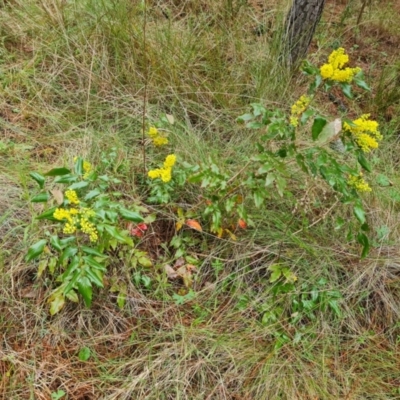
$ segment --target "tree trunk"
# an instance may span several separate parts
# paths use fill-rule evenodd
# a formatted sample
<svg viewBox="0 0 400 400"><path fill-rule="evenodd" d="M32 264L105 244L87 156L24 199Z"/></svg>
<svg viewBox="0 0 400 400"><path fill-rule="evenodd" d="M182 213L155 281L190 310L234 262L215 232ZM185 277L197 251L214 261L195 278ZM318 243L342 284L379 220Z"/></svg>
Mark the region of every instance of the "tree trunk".
<svg viewBox="0 0 400 400"><path fill-rule="evenodd" d="M286 20L287 44L287 52L288 60L290 65L295 65L306 55L317 25L321 17L325 3L325 0L295 0L290 10Z"/></svg>

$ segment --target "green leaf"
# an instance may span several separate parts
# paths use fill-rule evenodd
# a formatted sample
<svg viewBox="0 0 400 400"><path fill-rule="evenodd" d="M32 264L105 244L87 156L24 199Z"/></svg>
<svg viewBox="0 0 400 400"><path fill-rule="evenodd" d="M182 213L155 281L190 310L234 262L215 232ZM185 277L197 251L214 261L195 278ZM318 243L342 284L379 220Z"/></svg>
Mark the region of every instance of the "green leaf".
<svg viewBox="0 0 400 400"><path fill-rule="evenodd" d="M63 184L76 182L78 178L76 175L73 175L69 174L67 175L66 175L59 177L54 180L55 183L61 183Z"/></svg>
<svg viewBox="0 0 400 400"><path fill-rule="evenodd" d="M91 256L84 256L83 259L88 265L96 269L104 272L106 271L106 267L102 264L97 261Z"/></svg>
<svg viewBox="0 0 400 400"><path fill-rule="evenodd" d="M378 174L380 175L377 175L376 180L377 184L382 187L387 187L392 185L392 184L387 176L382 174Z"/></svg>
<svg viewBox="0 0 400 400"><path fill-rule="evenodd" d="M67 297L67 299L75 303L78 303L79 301L78 295L77 294L74 290L70 290L65 296Z"/></svg>
<svg viewBox="0 0 400 400"><path fill-rule="evenodd" d="M101 276L97 275L98 270L92 271L88 265L86 269L85 267L85 273L88 278L89 278L90 282L101 288L105 287L104 286L102 276L100 271L100 275Z"/></svg>
<svg viewBox="0 0 400 400"><path fill-rule="evenodd" d="M272 283L276 282L281 276L281 274L282 274L280 270L279 270L272 272L270 277L269 282Z"/></svg>
<svg viewBox="0 0 400 400"><path fill-rule="evenodd" d="M74 242L76 238L74 237L76 236L69 236L71 237L67 237L60 240L60 244L63 248L67 245L68 245L73 242Z"/></svg>
<svg viewBox="0 0 400 400"><path fill-rule="evenodd" d="M352 99L353 97L351 90L351 85L347 83L341 83L340 85L342 89L343 94L347 97L347 98Z"/></svg>
<svg viewBox="0 0 400 400"><path fill-rule="evenodd" d="M53 299L50 304L50 315L52 316L59 312L63 307L65 305L65 301L64 297L60 292L53 297Z"/></svg>
<svg viewBox="0 0 400 400"><path fill-rule="evenodd" d="M277 176L276 183L277 191L278 189L278 194L282 197L283 197L283 193L285 188L286 188L287 183L286 179L280 176Z"/></svg>
<svg viewBox="0 0 400 400"><path fill-rule="evenodd" d="M333 121L330 122L325 125L319 135L318 140L318 144L323 144L330 141L336 137L339 138L339 134L342 129L342 123L341 119L338 118Z"/></svg>
<svg viewBox="0 0 400 400"><path fill-rule="evenodd" d="M46 176L61 176L66 175L71 173L72 172L68 169L64 167L60 168L56 168L51 170L44 174Z"/></svg>
<svg viewBox="0 0 400 400"><path fill-rule="evenodd" d="M58 221L53 215L55 211L58 207L57 208L56 206L49 209L38 216L35 218L39 220L45 219L53 221Z"/></svg>
<svg viewBox="0 0 400 400"><path fill-rule="evenodd" d="M361 150L358 154L358 155L357 159L359 163L366 171L371 172L371 167L364 154Z"/></svg>
<svg viewBox="0 0 400 400"><path fill-rule="evenodd" d="M74 170L77 175L82 175L84 174L83 163L83 158L78 156L74 164Z"/></svg>
<svg viewBox="0 0 400 400"><path fill-rule="evenodd" d="M31 178L35 180L38 184L41 190L42 189L43 189L45 181L45 177L42 175L36 172L30 172L29 174Z"/></svg>
<svg viewBox="0 0 400 400"><path fill-rule="evenodd" d="M254 119L254 115L249 113L241 115L237 118L237 122L242 123L249 121L253 119Z"/></svg>
<svg viewBox="0 0 400 400"><path fill-rule="evenodd" d="M81 250L85 253L91 255L104 258L107 258L108 256L93 248L85 246L81 246Z"/></svg>
<svg viewBox="0 0 400 400"><path fill-rule="evenodd" d="M59 259L59 263L62 265L66 260L74 256L78 251L78 249L74 247L67 247L63 252L60 257Z"/></svg>
<svg viewBox="0 0 400 400"><path fill-rule="evenodd" d="M369 240L367 236L363 233L359 232L357 236L357 242L363 246L361 257L361 258L365 258L368 255L370 247Z"/></svg>
<svg viewBox="0 0 400 400"><path fill-rule="evenodd" d="M58 251L62 251L63 249L62 245L58 236L56 235L52 235L50 238L50 243L52 247Z"/></svg>
<svg viewBox="0 0 400 400"><path fill-rule="evenodd" d="M318 116L316 117L315 118L312 127L312 138L314 141L317 140L319 135L324 127L327 123L327 121L324 117Z"/></svg>
<svg viewBox="0 0 400 400"><path fill-rule="evenodd" d="M363 74L358 73L354 78L354 83L359 87L367 91L371 91L371 89L367 83L365 82L363 78L364 78Z"/></svg>
<svg viewBox="0 0 400 400"><path fill-rule="evenodd" d="M73 190L81 189L87 187L89 184L90 183L85 181L82 181L74 183L68 187L68 189Z"/></svg>
<svg viewBox="0 0 400 400"><path fill-rule="evenodd" d="M86 361L90 358L91 354L91 350L87 347L82 347L79 352L78 357L80 361Z"/></svg>
<svg viewBox="0 0 400 400"><path fill-rule="evenodd" d="M307 122L309 118L315 114L315 111L312 109L308 109L304 112L303 112L300 119L301 125L303 125Z"/></svg>
<svg viewBox="0 0 400 400"><path fill-rule="evenodd" d="M47 242L45 239L41 239L43 240L40 240L34 244L29 248L27 253L25 257L25 261L28 262L29 262L35 259L42 254L42 253Z"/></svg>
<svg viewBox="0 0 400 400"><path fill-rule="evenodd" d="M119 212L122 218L126 220L136 222L136 223L143 222L144 220L144 219L139 213L132 211L126 209L121 207L119 210Z"/></svg>
<svg viewBox="0 0 400 400"><path fill-rule="evenodd" d="M148 268L153 266L151 265L153 265L151 260L147 257L146 257L142 256L144 257L139 257L138 259L139 265L140 263L143 267L147 267Z"/></svg>
<svg viewBox="0 0 400 400"><path fill-rule="evenodd" d="M104 225L105 230L114 238L117 240L122 243L129 243L129 240L130 238L121 234L121 233L116 227L108 225Z"/></svg>
<svg viewBox="0 0 400 400"><path fill-rule="evenodd" d="M366 222L365 211L361 204L359 203L357 204L355 204L353 210L356 217L359 221L362 225L363 224Z"/></svg>
<svg viewBox="0 0 400 400"><path fill-rule="evenodd" d="M97 189L95 189L90 191L89 191L84 198L85 202L86 201L93 199L95 197L96 197L101 194L101 191Z"/></svg>
<svg viewBox="0 0 400 400"><path fill-rule="evenodd" d="M90 280L85 276L81 276L78 282L78 290L79 292L82 296L87 307L90 307L92 302L92 288Z"/></svg>
<svg viewBox="0 0 400 400"><path fill-rule="evenodd" d="M64 290L64 295L67 296L73 288L77 287L75 286L82 273L81 270L75 270L70 280Z"/></svg>
<svg viewBox="0 0 400 400"><path fill-rule="evenodd" d="M40 193L31 198L30 202L36 203L47 202L50 198L50 197L49 193L45 192L41 192L43 193Z"/></svg>
<svg viewBox="0 0 400 400"><path fill-rule="evenodd" d="M118 295L117 298L117 303L118 307L122 310L124 308L126 301L126 297L127 297L126 293L121 291Z"/></svg>
<svg viewBox="0 0 400 400"><path fill-rule="evenodd" d="M39 262L37 274L37 276L39 279L47 267L48 265L49 260L48 259L44 259L40 261Z"/></svg>

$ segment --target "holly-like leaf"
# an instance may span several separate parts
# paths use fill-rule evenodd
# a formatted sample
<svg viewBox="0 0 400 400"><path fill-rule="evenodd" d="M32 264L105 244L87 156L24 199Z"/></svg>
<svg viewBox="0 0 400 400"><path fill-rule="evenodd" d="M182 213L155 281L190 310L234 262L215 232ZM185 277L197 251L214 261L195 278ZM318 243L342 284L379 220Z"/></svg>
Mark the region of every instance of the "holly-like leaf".
<svg viewBox="0 0 400 400"><path fill-rule="evenodd" d="M31 198L31 200L30 201L34 203L47 202L50 198L49 194L47 192L44 192L40 193Z"/></svg>
<svg viewBox="0 0 400 400"><path fill-rule="evenodd" d="M42 175L36 172L30 172L29 174L31 178L35 180L38 184L41 190L42 189L43 189L45 181L45 177Z"/></svg>
<svg viewBox="0 0 400 400"><path fill-rule="evenodd" d="M358 154L358 155L357 159L359 163L363 168L369 172L371 172L371 167L364 154L361 150Z"/></svg>
<svg viewBox="0 0 400 400"><path fill-rule="evenodd" d="M52 301L50 303L50 315L52 316L59 312L64 306L65 304L65 299L61 292L51 296Z"/></svg>
<svg viewBox="0 0 400 400"><path fill-rule="evenodd" d="M43 240L40 240L34 244L29 248L27 253L25 257L25 261L28 262L29 262L35 259L42 254L42 253L47 242L45 239L41 239Z"/></svg>
<svg viewBox="0 0 400 400"><path fill-rule="evenodd" d="M357 242L363 246L361 257L361 258L365 258L368 255L370 247L369 240L367 236L363 233L360 232L357 236Z"/></svg>
<svg viewBox="0 0 400 400"><path fill-rule="evenodd" d="M355 204L353 210L356 217L359 221L362 225L363 224L366 222L365 211L361 204L357 203L359 204Z"/></svg>
<svg viewBox="0 0 400 400"><path fill-rule="evenodd" d="M35 218L41 220L41 219L45 219L53 221L59 221L53 216L55 211L58 208L56 207L52 207Z"/></svg>
<svg viewBox="0 0 400 400"><path fill-rule="evenodd" d="M92 302L92 288L90 280L85 276L81 276L81 277L78 282L78 290L79 292L82 296L87 307L90 307Z"/></svg>
<svg viewBox="0 0 400 400"><path fill-rule="evenodd" d="M101 194L101 191L99 189L95 189L90 191L89 191L84 198L85 202L86 201L93 199L95 197L96 197Z"/></svg>
<svg viewBox="0 0 400 400"><path fill-rule="evenodd" d="M131 221L138 223L143 222L144 220L144 219L139 213L132 211L126 209L121 207L119 210L119 212L122 218L126 220Z"/></svg>
<svg viewBox="0 0 400 400"><path fill-rule="evenodd" d="M51 170L44 174L46 176L61 176L66 175L71 173L72 172L68 169L63 167L61 168L55 168Z"/></svg>
<svg viewBox="0 0 400 400"><path fill-rule="evenodd" d="M314 141L318 139L319 134L323 131L322 130L327 123L327 121L324 117L318 116L316 118L315 116L314 122L312 126L312 138Z"/></svg>

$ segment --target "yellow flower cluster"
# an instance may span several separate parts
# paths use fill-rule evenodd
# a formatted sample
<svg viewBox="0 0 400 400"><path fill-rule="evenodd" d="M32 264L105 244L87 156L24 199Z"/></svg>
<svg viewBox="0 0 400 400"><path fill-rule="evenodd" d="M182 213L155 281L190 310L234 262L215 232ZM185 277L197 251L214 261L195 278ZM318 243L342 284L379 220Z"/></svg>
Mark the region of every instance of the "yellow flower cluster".
<svg viewBox="0 0 400 400"><path fill-rule="evenodd" d="M175 165L176 161L176 156L173 154L167 156L164 162L163 168L156 169L148 171L148 176L152 179L161 178L162 181L166 183L170 181L172 177L172 167Z"/></svg>
<svg viewBox="0 0 400 400"><path fill-rule="evenodd" d="M148 136L152 139L153 144L156 146L162 146L168 144L168 139L165 137L159 134L159 132L157 128L155 127L150 127L148 132Z"/></svg>
<svg viewBox="0 0 400 400"><path fill-rule="evenodd" d="M92 170L92 165L88 161L84 161L83 163L83 167L84 173L83 178L86 179L88 178Z"/></svg>
<svg viewBox="0 0 400 400"><path fill-rule="evenodd" d="M80 220L81 231L89 235L90 241L93 242L97 241L98 237L97 231L95 225L86 218L84 217L83 216Z"/></svg>
<svg viewBox="0 0 400 400"><path fill-rule="evenodd" d="M382 141L382 136L378 129L378 124L375 120L369 120L370 114L364 114L359 118L351 122L355 125L350 126L347 122L343 126L346 131L351 133L357 145L361 148L363 152L369 152L373 149L378 148L380 139Z"/></svg>
<svg viewBox="0 0 400 400"><path fill-rule="evenodd" d="M77 194L74 190L68 190L65 192L65 196L71 204L79 204L79 200Z"/></svg>
<svg viewBox="0 0 400 400"><path fill-rule="evenodd" d="M347 180L348 185L356 189L357 191L362 192L368 192L372 191L371 187L368 184L362 177L362 173L361 173L357 176L353 175L349 177L348 182Z"/></svg>
<svg viewBox="0 0 400 400"><path fill-rule="evenodd" d="M71 234L75 233L78 229L90 236L89 237L90 241L94 242L98 240L98 236L96 228L94 224L88 220L95 215L94 209L86 208L81 208L79 209L72 207L68 209L58 208L54 211L53 216L56 219L61 221L66 220L63 230L64 234ZM68 199L71 203L71 198L78 202L73 204L78 204L79 202L76 192L69 190L65 194ZM71 194L72 191L75 194Z"/></svg>
<svg viewBox="0 0 400 400"><path fill-rule="evenodd" d="M345 52L344 48L339 48L331 53L328 59L328 63L324 64L320 67L320 73L323 79L326 79L338 82L343 82L350 83L355 75L362 70L358 67L354 68L344 67L349 61L349 56Z"/></svg>
<svg viewBox="0 0 400 400"><path fill-rule="evenodd" d="M295 127L297 127L299 122L299 116L306 110L309 105L312 99L304 95L303 95L292 105L291 109L290 124Z"/></svg>

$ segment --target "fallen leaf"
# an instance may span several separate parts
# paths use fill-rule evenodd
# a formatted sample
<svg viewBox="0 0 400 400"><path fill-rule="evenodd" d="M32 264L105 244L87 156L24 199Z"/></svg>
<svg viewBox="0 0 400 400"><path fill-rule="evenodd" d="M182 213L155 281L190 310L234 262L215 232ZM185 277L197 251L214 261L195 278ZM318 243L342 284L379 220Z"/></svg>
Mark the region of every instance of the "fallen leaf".
<svg viewBox="0 0 400 400"><path fill-rule="evenodd" d="M225 228L225 233L226 231L229 235L231 239L231 240L236 241L237 241L237 239L236 235L231 232L230 230L226 229Z"/></svg>
<svg viewBox="0 0 400 400"><path fill-rule="evenodd" d="M184 286L188 288L191 287L192 283L192 274L190 270L189 272L185 264L176 271L177 275L183 279Z"/></svg>
<svg viewBox="0 0 400 400"><path fill-rule="evenodd" d="M178 221L176 224L176 230L177 232L182 228L183 224L183 222L182 221Z"/></svg>
<svg viewBox="0 0 400 400"><path fill-rule="evenodd" d="M53 196L53 197L56 201L58 205L61 205L64 201L64 196L61 190L55 189L50 191Z"/></svg>
<svg viewBox="0 0 400 400"><path fill-rule="evenodd" d="M202 230L202 228L198 221L192 219L188 219L187 221L186 219L186 225L187 225L191 228L197 230L201 232Z"/></svg>
<svg viewBox="0 0 400 400"><path fill-rule="evenodd" d="M174 123L174 116L170 114L165 114L166 118L171 125L175 124Z"/></svg>
<svg viewBox="0 0 400 400"><path fill-rule="evenodd" d="M239 219L238 221L238 225L241 229L245 229L247 228L247 224L243 219Z"/></svg>
<svg viewBox="0 0 400 400"><path fill-rule="evenodd" d="M175 269L180 267L185 264L185 259L182 257L179 258L175 261L174 266Z"/></svg>
<svg viewBox="0 0 400 400"><path fill-rule="evenodd" d="M187 264L186 267L187 270L192 273L196 273L197 271L197 270L196 266L191 264Z"/></svg>
<svg viewBox="0 0 400 400"><path fill-rule="evenodd" d="M170 265L166 264L165 266L164 264L164 269L166 273L168 278L170 279L174 279L178 278L179 275L177 273Z"/></svg>

